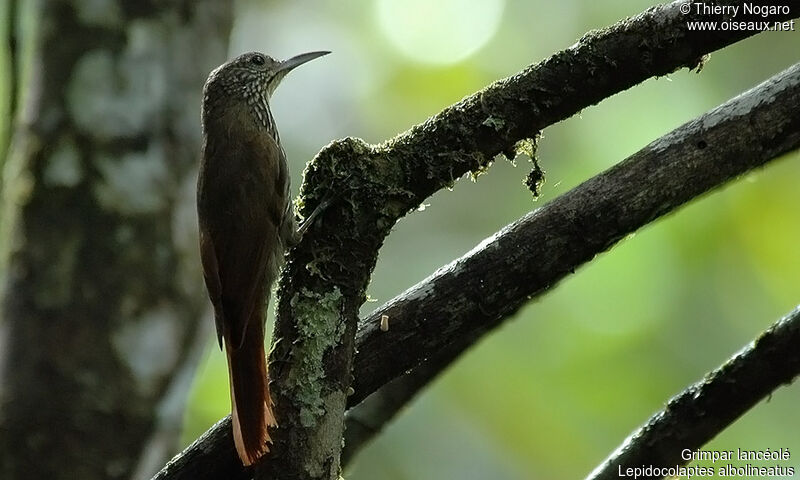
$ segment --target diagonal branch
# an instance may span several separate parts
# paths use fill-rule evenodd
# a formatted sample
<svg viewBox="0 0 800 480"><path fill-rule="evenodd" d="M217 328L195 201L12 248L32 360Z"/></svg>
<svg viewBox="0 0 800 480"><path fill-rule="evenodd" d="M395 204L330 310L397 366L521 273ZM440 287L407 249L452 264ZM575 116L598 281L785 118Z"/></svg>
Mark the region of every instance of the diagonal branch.
<svg viewBox="0 0 800 480"><path fill-rule="evenodd" d="M435 192L446 187L468 171L477 172L489 166L496 155L513 151L519 141L534 137L539 130L648 77L668 73L682 65L697 66L704 54L748 33L713 33L689 30L686 21L694 15L681 15L682 2L653 8L631 21L624 22L599 33L586 36L575 46L467 98L385 144L374 146L353 138L334 143L321 151L307 168L302 194L305 201L319 202L331 184L336 185L342 200L323 214L328 225L311 231L312 235L292 251L279 287L274 349L271 356L277 418L282 427L276 433L272 460L259 467L257 477L338 479L347 394L351 384L358 314L381 246L396 221ZM433 334L442 337L448 333L438 330ZM675 47L683 39L686 49Z"/></svg>
<svg viewBox="0 0 800 480"><path fill-rule="evenodd" d="M396 415L404 407L423 389L428 385L463 353L477 341L488 329L479 333L455 339L453 343L434 353L418 366L384 385L357 405L353 406L346 412L344 442L341 463L346 468L355 457Z"/></svg>
<svg viewBox="0 0 800 480"><path fill-rule="evenodd" d="M755 33L740 31L730 32L688 31L686 21L714 19L699 14L680 15L678 2L649 9L638 16L582 38L576 45L514 76L498 82L383 145L375 147L353 138L335 142L321 151L308 168L302 194L307 203L302 210L307 214L333 181L341 196L292 252L279 291L278 317L271 369L274 374L277 408L282 428L276 434L275 461L265 462L262 477L279 471L287 477L310 474L310 478L329 476L338 470L344 408L354 400L346 398L352 372L374 390L378 385L352 366L358 309L365 299L365 291L379 248L397 220L433 193L449 185L466 172L486 168L498 153L512 152L518 141L534 136L541 129L648 78L669 73L681 67L697 65L703 55ZM209 461L206 474L232 478L244 472L214 470L215 459L216 445L198 444ZM181 456L156 478L180 478ZM367 395L362 383L356 389L356 395ZM209 436L229 443L229 436ZM225 428L224 421L213 428Z"/></svg>
<svg viewBox="0 0 800 480"><path fill-rule="evenodd" d="M665 135L614 167L584 183L498 232L468 253L376 310L361 323L357 337L358 354L355 359L354 394L348 399L351 408L366 398L367 406L353 408L347 415L359 423L361 432L366 424L375 432L401 407L431 378L490 329L506 319L531 298L544 293L564 277L630 233L712 189L800 145L800 63L751 90ZM391 406L367 396L388 386ZM385 333L378 325L383 315L389 316L391 328ZM388 383L410 370L403 382ZM383 404L378 414L374 413L374 403ZM369 436L360 435L354 442L366 440ZM349 445L348 449L353 452L359 445Z"/></svg>
<svg viewBox="0 0 800 480"><path fill-rule="evenodd" d="M652 416L648 422L630 436L606 461L590 474L587 480L607 480L620 478L620 473L629 468L645 468L649 466L668 468L687 464L686 451L694 451L709 441L743 414L782 385L790 384L800 373L800 305L776 323L727 362L669 401L665 409ZM637 478L656 479L664 476L643 473Z"/></svg>

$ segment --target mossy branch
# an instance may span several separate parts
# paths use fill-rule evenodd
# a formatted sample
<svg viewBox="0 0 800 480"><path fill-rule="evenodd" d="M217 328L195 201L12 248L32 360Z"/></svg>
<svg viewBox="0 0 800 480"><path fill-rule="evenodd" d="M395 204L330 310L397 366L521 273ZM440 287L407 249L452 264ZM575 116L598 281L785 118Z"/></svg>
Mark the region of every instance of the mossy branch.
<svg viewBox="0 0 800 480"><path fill-rule="evenodd" d="M667 74L682 67L696 67L704 55L755 33L740 31L730 32L688 31L686 22L712 19L698 14L680 15L678 2L653 8L604 30L585 35L576 45L462 100L422 124L377 147L356 139L339 140L324 148L309 165L301 192L304 215L327 195L331 185L336 185L337 200L308 232L303 242L291 252L279 289L278 315L271 358L277 415L282 428L275 432L274 459L262 465L256 475L262 478L334 478L338 475L344 414L353 375L360 384L374 382L353 366L357 315L380 247L396 221L438 190L450 185L467 172L478 172L488 167L497 154L511 155L519 141L534 137L541 129L651 77ZM302 354L317 337L304 335L295 319L298 302L313 308L317 299L328 299L337 294L338 319L335 334L311 366ZM183 478L184 458L210 460L195 478L245 478L243 470L219 470L232 464L229 458L215 458L215 454L229 455L227 444L218 451L215 443L196 443L164 469L156 478ZM315 399L291 385L303 372L316 375ZM206 438L229 443L230 437L210 432ZM302 405L322 405L322 409L303 409ZM331 302L318 306L330 312ZM213 428L228 427L222 421Z"/></svg>
<svg viewBox="0 0 800 480"><path fill-rule="evenodd" d="M638 228L734 178L800 146L800 63L744 94L670 132L611 169L587 181L507 227L471 251L376 310L360 324L356 342L359 353L354 362L355 377L348 415L355 427L346 436L350 456L426 384L472 344L531 299L546 292L567 275ZM387 332L380 330L380 318L389 316L391 328Z"/></svg>

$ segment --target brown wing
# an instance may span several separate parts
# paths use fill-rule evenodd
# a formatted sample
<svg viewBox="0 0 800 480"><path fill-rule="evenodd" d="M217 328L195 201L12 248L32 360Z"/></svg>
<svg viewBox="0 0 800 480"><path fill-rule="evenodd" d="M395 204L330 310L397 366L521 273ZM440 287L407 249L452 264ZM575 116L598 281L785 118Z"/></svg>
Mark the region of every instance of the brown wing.
<svg viewBox="0 0 800 480"><path fill-rule="evenodd" d="M283 152L269 135L262 133L239 139L224 138L216 142L206 141L198 189L198 211L200 223L201 256L207 288L215 310L218 339L226 338L233 348L240 347L254 312L264 312L270 286L276 277L283 248L279 234L288 205L287 176Z"/></svg>

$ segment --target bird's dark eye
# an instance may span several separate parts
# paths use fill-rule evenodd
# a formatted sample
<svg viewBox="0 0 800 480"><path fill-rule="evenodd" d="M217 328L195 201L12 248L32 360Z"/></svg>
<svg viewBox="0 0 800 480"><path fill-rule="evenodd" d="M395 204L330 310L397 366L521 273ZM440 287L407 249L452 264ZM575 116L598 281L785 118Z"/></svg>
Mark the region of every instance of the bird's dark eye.
<svg viewBox="0 0 800 480"><path fill-rule="evenodd" d="M259 66L263 66L265 63L265 59L263 55L254 55L250 60L251 63L256 65Z"/></svg>

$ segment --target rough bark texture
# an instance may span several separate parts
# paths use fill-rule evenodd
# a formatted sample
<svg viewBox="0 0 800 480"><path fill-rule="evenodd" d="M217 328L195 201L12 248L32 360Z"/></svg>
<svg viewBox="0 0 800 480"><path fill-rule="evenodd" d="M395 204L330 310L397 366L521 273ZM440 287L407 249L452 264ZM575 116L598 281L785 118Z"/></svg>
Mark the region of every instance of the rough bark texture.
<svg viewBox="0 0 800 480"><path fill-rule="evenodd" d="M800 373L800 306L783 318L722 366L669 401L664 410L657 413L643 426L635 432L601 465L589 476L587 480L605 480L618 479L627 468L644 468L651 466L666 468L689 463L680 455L686 449L694 451L712 439L721 431L780 386L790 384ZM664 477L644 474L638 478L655 479Z"/></svg>
<svg viewBox="0 0 800 480"><path fill-rule="evenodd" d="M351 452L370 436L358 426L367 424L374 433L413 395L463 351L532 298L550 289L561 279L641 226L743 173L800 146L800 63L757 87L662 137L611 169L595 177L506 228L468 253L373 312L360 324L356 342L359 352L354 362L355 392L349 399L349 416L357 425L348 448ZM385 315L391 319L389 332L380 330L380 318Z"/></svg>
<svg viewBox="0 0 800 480"><path fill-rule="evenodd" d="M520 141L532 138L546 126L648 78L669 73L683 66L696 67L707 53L753 33L689 31L685 22L717 18L678 11L682 1L654 8L610 28L584 36L577 45L469 97L385 144L374 146L357 139L338 140L321 151L309 165L301 192L306 202L317 204L334 184L341 197L324 215L322 228L312 228L305 240L292 252L279 288L276 326L271 360L279 431L275 435L275 460L259 466L256 478L317 479L338 479L344 414L351 382L357 317L380 247L396 221L437 191L452 184L467 171L477 173L489 166L496 155L516 151ZM437 330L434 335L443 339L449 332ZM306 205L306 216L314 205Z"/></svg>
<svg viewBox="0 0 800 480"><path fill-rule="evenodd" d="M392 380L346 412L344 440L341 462L345 469L356 456L395 416L403 408L422 390L432 382L438 375L442 373L466 350L476 342L477 338L490 329L489 324L483 333L458 338L441 350L432 354L422 363L410 371Z"/></svg>
<svg viewBox="0 0 800 480"><path fill-rule="evenodd" d="M198 268L194 189L200 138L198 123L202 84L209 70L225 59L232 7L216 0L156 2L116 1L18 0L13 2L16 25L30 21L34 28L16 28L23 76L17 87L19 111L4 174L2 227L6 261L0 355L0 383L3 387L0 424L0 479L54 479L149 478L174 451L193 367L210 326Z"/></svg>
<svg viewBox="0 0 800 480"><path fill-rule="evenodd" d="M336 478L343 414L351 373L356 312L363 301L365 288L380 246L396 220L437 190L447 186L468 171L477 172L489 165L496 154L514 151L520 140L533 137L540 129L649 77L665 74L683 66L696 66L703 55L752 34L747 32L688 32L685 22L704 17L678 14L678 3L657 7L613 27L584 37L578 44L517 75L494 84L383 145L373 146L356 139L338 140L322 150L308 168L302 194L311 203L302 210L307 214L333 183L340 195L302 242L292 253L279 292L278 320L272 357L278 416L282 428L276 432L276 462L266 462L261 472L263 479L280 472L282 478ZM245 478L246 472L215 470L216 458L225 458L226 452L207 442L195 444L184 453L207 465L208 478L223 475L229 478ZM582 225L571 224L572 233L585 237L600 252L637 226L632 216L607 238L587 233L594 220L584 216ZM696 190L671 208L749 168L735 162L732 168L696 184ZM381 386L356 366L354 373L359 383L349 405ZM638 214L645 223L670 209L659 203ZM187 478L174 466L184 461L179 457L157 478ZM609 198L605 215L626 213ZM778 139L771 144L772 156L789 147ZM772 157L761 151L756 157L761 164ZM584 250L575 262L587 261L592 256ZM442 338L454 332L435 330L435 336ZM380 372L385 382L397 375L396 371L390 376ZM554 267L563 277L570 269ZM569 212L568 219L577 218L580 212ZM228 427L223 420L214 429ZM503 248L519 248L517 242ZM208 439L226 438L211 434ZM625 194L635 193L626 186ZM400 330L410 338L409 330Z"/></svg>
<svg viewBox="0 0 800 480"><path fill-rule="evenodd" d="M354 405L392 379L414 367L430 355L446 349L454 340L479 333L512 314L530 298L546 289L633 231L701 194L800 145L800 63L746 93L671 132L611 169L593 178L495 234L463 257L440 269L429 278L371 314L360 326L357 338L359 353L355 361L354 393L348 401ZM381 315L389 316L392 326L387 333L379 329Z"/></svg>

